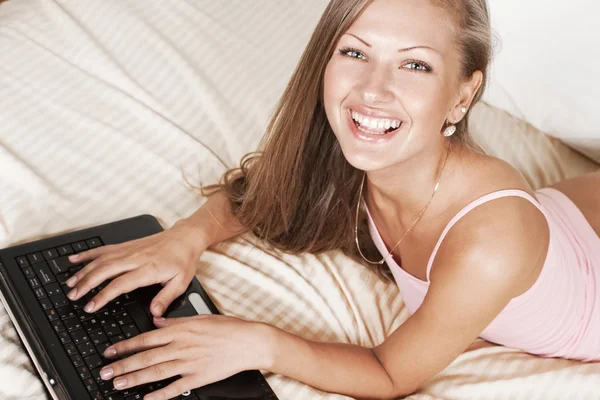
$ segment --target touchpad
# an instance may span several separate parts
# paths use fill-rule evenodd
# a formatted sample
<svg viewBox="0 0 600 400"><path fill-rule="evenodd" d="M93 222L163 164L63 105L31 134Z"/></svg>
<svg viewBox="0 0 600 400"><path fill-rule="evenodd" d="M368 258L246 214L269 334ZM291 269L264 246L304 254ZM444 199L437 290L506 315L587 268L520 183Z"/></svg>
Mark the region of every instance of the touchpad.
<svg viewBox="0 0 600 400"><path fill-rule="evenodd" d="M188 299L198 314L212 314L212 313L204 301L200 294L194 292L194 293L189 294Z"/></svg>

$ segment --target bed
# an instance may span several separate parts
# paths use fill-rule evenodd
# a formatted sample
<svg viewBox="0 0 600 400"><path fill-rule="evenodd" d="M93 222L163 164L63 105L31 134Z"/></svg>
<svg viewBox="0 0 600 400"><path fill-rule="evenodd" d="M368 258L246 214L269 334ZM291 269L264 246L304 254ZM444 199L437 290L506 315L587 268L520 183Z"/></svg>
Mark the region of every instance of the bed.
<svg viewBox="0 0 600 400"><path fill-rule="evenodd" d="M235 166L243 155L255 149L272 111L327 1L315 0L140 1L136 0L10 0L0 3L0 235L0 247L144 213L154 214L165 228L194 212L205 201L185 183L214 183L226 169ZM246 235L217 245L202 255L196 274L223 313L266 322L309 339L376 346L409 316L396 285L381 282L363 267L339 253L297 256L267 254L254 246L256 238ZM478 340L445 370L408 399L600 399L600 364L542 358ZM484 102L475 108L471 122L474 136L487 151L514 164L535 188L599 168L598 164L526 122ZM0 305L0 399L46 399L43 389L4 309ZM279 375L264 373L280 399L343 399L348 397L325 393Z"/></svg>

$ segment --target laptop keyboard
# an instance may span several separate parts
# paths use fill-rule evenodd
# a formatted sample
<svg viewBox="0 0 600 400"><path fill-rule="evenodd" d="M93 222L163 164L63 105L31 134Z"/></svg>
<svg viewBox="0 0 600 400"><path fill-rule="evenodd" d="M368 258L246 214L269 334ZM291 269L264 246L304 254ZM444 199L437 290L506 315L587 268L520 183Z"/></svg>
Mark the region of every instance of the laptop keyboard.
<svg viewBox="0 0 600 400"><path fill-rule="evenodd" d="M83 268L85 264L71 264L68 260L69 255L102 246L101 238L96 237L85 240L66 244L39 252L24 255L16 258L17 262L64 348L69 356L80 378L90 395L90 399L99 400L136 400L173 382L174 378L116 392L111 381L101 380L99 373L100 369L114 360L107 360L102 355L106 348L115 343L153 329L151 318L130 294L121 295L93 314L87 313L82 308L109 282L105 282L75 302L65 297L70 289L66 284L67 279ZM196 396L190 392L186 392L175 399L197 400Z"/></svg>

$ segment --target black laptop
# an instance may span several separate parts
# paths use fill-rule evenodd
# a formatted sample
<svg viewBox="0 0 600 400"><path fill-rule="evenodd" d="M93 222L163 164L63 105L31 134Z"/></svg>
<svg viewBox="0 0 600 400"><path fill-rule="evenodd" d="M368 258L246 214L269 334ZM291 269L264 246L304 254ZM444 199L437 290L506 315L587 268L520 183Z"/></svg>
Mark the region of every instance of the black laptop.
<svg viewBox="0 0 600 400"><path fill-rule="evenodd" d="M77 301L71 301L66 296L68 288L65 283L69 276L84 267L80 264L70 264L68 255L104 245L124 242L160 232L162 228L156 219L148 214L136 217L64 234L0 250L0 297L51 398L57 400L89 400L93 399L116 400L136 400L153 391L170 384L175 378L120 391L115 390L111 381L102 381L99 376L99 370L110 362L101 355L109 345L155 328L149 310L150 302L160 289L160 284L141 288L117 298L95 313L87 314L82 308L107 282ZM255 370L242 372L224 380L182 394L176 399L197 400L256 399L277 399L261 373ZM192 316L201 313L220 313L195 277L186 292L173 302L165 314L166 317Z"/></svg>

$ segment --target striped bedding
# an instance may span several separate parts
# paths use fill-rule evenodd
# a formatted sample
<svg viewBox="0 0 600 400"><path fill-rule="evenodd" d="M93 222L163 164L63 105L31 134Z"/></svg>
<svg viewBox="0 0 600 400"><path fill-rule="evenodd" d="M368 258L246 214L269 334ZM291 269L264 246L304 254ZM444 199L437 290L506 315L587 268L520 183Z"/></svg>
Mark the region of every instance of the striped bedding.
<svg viewBox="0 0 600 400"><path fill-rule="evenodd" d="M0 4L0 247L144 213L156 215L165 228L196 210L204 200L185 184L185 179L195 184L213 182L247 152L255 149L272 111L327 1L323 0L9 0ZM271 323L308 339L352 343L368 346L377 345L409 316L396 285L382 283L360 265L335 252L318 256L271 256L254 247L254 237L244 236L216 246L199 259L197 275L225 314ZM410 399L600 399L600 365L553 359L543 359L478 340L472 347ZM472 122L475 135L486 149L516 165L536 188L599 166L522 122L483 104L476 109ZM5 312L0 305L0 400L45 399L45 394ZM267 373L267 379L281 399L342 399L348 397L324 393L287 378Z"/></svg>

